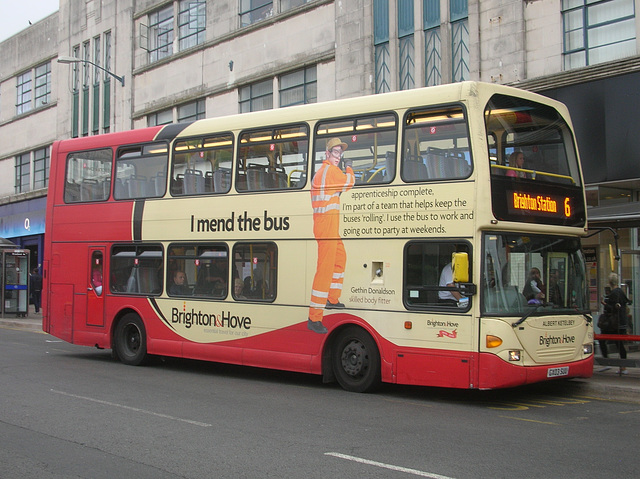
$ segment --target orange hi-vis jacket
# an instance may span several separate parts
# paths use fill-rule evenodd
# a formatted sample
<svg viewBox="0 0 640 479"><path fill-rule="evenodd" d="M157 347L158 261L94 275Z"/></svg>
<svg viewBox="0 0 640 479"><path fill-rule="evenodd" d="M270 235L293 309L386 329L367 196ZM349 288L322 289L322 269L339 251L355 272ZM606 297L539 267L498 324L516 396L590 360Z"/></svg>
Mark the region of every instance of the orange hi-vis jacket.
<svg viewBox="0 0 640 479"><path fill-rule="evenodd" d="M352 188L355 182L355 177L352 168L348 166L346 174L325 160L320 168L313 177L311 190L314 224L314 235L318 243L318 256L316 273L313 282L309 313L309 318L313 321L321 321L327 301L334 304L338 303L342 290L346 260L346 253L339 232L340 194Z"/></svg>

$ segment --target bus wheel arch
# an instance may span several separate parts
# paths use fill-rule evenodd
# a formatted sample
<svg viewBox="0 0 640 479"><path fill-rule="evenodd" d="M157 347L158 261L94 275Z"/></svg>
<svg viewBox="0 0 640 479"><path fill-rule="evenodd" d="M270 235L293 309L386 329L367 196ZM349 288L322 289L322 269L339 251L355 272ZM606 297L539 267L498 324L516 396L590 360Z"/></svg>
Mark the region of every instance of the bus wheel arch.
<svg viewBox="0 0 640 479"><path fill-rule="evenodd" d="M363 328L359 326L351 324L338 329L333 332L328 345L323 354L323 376L325 383L335 379L343 389L352 392L372 392L381 384L381 358L379 349L372 335Z"/></svg>
<svg viewBox="0 0 640 479"><path fill-rule="evenodd" d="M130 310L122 313L119 318L115 323L113 333L112 349L115 357L125 364L137 366L143 364L147 358L147 340L146 329L143 320L136 312Z"/></svg>

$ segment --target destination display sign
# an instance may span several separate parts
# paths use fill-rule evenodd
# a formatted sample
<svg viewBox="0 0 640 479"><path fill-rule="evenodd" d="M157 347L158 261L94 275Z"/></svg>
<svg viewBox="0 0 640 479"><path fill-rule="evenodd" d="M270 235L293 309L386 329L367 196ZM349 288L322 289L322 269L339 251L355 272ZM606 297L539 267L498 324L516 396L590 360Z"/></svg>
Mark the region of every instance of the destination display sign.
<svg viewBox="0 0 640 479"><path fill-rule="evenodd" d="M507 197L508 211L512 214L536 214L544 216L571 218L572 214L572 197L567 196L547 195L541 194L533 195L527 192L519 191L508 191Z"/></svg>
<svg viewBox="0 0 640 479"><path fill-rule="evenodd" d="M578 186L566 185L533 184L515 185L493 179L492 184L492 207L494 215L498 220L541 223L558 225L577 226L584 226L586 214L582 191Z"/></svg>

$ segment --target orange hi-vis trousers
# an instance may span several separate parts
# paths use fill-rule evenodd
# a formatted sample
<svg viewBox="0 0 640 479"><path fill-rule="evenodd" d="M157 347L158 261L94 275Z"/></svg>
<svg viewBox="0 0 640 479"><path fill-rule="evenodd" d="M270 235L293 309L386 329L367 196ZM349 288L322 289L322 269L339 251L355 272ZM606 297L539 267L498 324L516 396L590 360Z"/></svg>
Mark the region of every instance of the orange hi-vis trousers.
<svg viewBox="0 0 640 479"><path fill-rule="evenodd" d="M342 291L346 261L346 252L339 234L340 210L339 195L350 189L356 181L352 169L348 166L346 175L338 167L330 165L326 160L313 178L311 191L314 223L313 232L318 244L318 254L317 265L312 288L309 312L309 319L314 322L322 321L324 311L327 301L334 304L339 302Z"/></svg>
<svg viewBox="0 0 640 479"><path fill-rule="evenodd" d="M332 235L326 238L316 235L318 246L318 256L316 272L313 282L309 313L309 318L313 321L321 321L327 301L334 304L338 302L342 292L342 288L346 263L346 252L342 240L336 235ZM332 218L324 219L316 220L316 225L321 226L328 226L325 224L333 222ZM337 215L324 215L336 217L334 221L337 222ZM314 232L317 229L314 225Z"/></svg>

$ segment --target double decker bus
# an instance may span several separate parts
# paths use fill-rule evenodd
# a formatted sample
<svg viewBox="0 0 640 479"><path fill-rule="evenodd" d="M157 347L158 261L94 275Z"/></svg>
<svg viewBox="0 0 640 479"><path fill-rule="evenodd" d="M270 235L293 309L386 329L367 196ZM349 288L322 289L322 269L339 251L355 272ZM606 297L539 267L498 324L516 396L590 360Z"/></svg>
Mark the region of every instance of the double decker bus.
<svg viewBox="0 0 640 479"><path fill-rule="evenodd" d="M579 159L568 111L564 105L539 95L509 87L475 82L462 83L258 112L55 142L52 151L47 209L44 271L43 330L70 343L110 349L125 364L139 365L151 354L317 374L353 392L369 391L382 382L443 387L488 389L514 386L556 378L591 377L593 366L593 328L588 306L586 268L579 241L586 230L585 197Z"/></svg>

